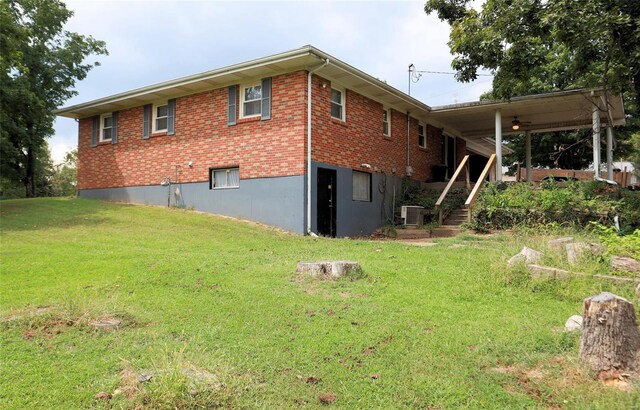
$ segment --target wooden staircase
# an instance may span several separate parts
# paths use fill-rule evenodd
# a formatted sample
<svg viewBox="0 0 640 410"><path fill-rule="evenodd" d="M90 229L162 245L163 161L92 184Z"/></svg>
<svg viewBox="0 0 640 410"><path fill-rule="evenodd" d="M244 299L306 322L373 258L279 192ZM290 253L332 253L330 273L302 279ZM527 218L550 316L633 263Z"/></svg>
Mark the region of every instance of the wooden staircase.
<svg viewBox="0 0 640 410"><path fill-rule="evenodd" d="M442 227L457 227L459 228L461 224L468 222L468 216L469 210L465 207L454 210L444 221Z"/></svg>

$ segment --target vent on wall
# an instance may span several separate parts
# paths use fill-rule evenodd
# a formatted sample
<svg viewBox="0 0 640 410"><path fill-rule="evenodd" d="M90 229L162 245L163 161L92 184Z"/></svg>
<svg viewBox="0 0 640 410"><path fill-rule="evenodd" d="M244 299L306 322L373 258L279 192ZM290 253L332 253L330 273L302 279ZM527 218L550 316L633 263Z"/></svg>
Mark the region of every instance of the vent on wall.
<svg viewBox="0 0 640 410"><path fill-rule="evenodd" d="M412 226L416 226L422 223L424 212L424 207L418 206L401 206L401 217L405 225Z"/></svg>

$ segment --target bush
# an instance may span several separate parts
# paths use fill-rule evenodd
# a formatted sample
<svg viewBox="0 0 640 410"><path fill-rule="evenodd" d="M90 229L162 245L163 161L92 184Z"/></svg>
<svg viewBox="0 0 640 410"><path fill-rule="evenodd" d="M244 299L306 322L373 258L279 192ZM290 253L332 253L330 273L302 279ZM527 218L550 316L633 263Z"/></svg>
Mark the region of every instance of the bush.
<svg viewBox="0 0 640 410"><path fill-rule="evenodd" d="M640 260L640 229L636 229L633 233L626 235L621 235L612 227L607 227L597 223L593 223L589 225L602 242L607 247L607 254L631 257Z"/></svg>
<svg viewBox="0 0 640 410"><path fill-rule="evenodd" d="M619 215L620 221L621 234L628 234L633 233L639 229L640 229L640 191L635 191L623 190L621 193L621 198L616 209Z"/></svg>
<svg viewBox="0 0 640 410"><path fill-rule="evenodd" d="M616 201L620 194L616 188L611 192L612 187L602 182L570 182L559 184L552 180L541 183L540 187L522 183L489 183L482 192L474 208L473 221L469 228L479 231L486 231L496 229L510 229L520 227L531 227L552 225L579 228L587 226L590 222L611 223L617 212L627 229L639 222L638 207L635 196L625 201Z"/></svg>

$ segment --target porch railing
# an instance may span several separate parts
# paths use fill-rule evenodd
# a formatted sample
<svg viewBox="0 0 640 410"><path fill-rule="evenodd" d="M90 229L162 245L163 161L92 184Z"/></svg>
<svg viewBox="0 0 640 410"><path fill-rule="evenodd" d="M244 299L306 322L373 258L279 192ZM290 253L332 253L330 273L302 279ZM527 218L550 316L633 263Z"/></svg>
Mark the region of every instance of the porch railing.
<svg viewBox="0 0 640 410"><path fill-rule="evenodd" d="M444 221L444 217L442 205L449 191L463 169L466 171L466 185L467 189L470 189L470 182L469 165L468 163L469 159L469 155L466 155L460 163L458 167L446 186L436 203L435 206L438 211L439 215L439 225L442 225Z"/></svg>
<svg viewBox="0 0 640 410"><path fill-rule="evenodd" d="M479 178L478 179L465 203L465 207L469 210L468 211L467 219L470 224L472 217L472 212L474 204L481 189L486 179L490 172L495 173L495 165L496 155L492 154L489 159Z"/></svg>

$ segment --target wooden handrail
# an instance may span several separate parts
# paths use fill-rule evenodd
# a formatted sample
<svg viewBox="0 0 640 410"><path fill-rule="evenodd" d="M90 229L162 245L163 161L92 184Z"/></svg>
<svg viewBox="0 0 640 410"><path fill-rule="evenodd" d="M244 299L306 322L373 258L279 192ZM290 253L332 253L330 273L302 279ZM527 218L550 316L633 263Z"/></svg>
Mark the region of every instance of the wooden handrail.
<svg viewBox="0 0 640 410"><path fill-rule="evenodd" d="M440 196L435 205L435 206L439 211L439 224L442 225L444 221L443 220L442 204L446 196L459 175L462 171L463 168L466 168L467 180L467 187L469 184L469 173L468 166L466 166L469 159L469 155L465 155L465 156L461 162Z"/></svg>
<svg viewBox="0 0 640 410"><path fill-rule="evenodd" d="M471 222L473 205L477 198L478 194L494 164L495 163L496 155L492 154L489 159L487 163L465 203L468 210L467 218L469 223Z"/></svg>

